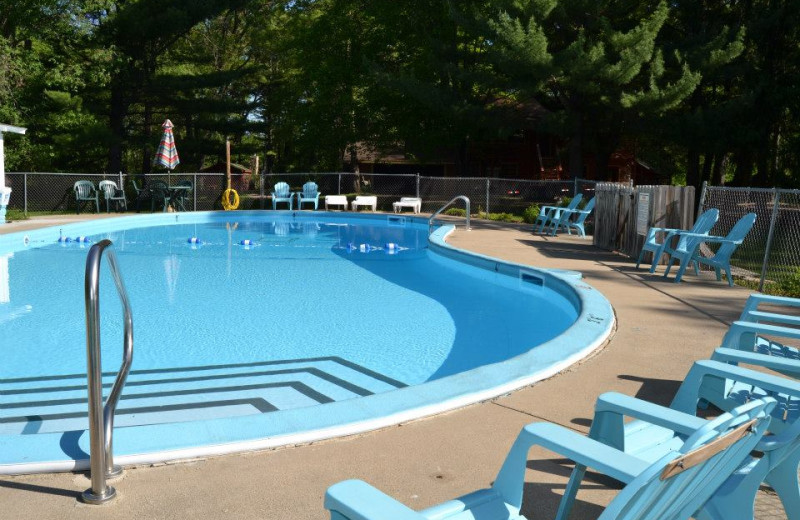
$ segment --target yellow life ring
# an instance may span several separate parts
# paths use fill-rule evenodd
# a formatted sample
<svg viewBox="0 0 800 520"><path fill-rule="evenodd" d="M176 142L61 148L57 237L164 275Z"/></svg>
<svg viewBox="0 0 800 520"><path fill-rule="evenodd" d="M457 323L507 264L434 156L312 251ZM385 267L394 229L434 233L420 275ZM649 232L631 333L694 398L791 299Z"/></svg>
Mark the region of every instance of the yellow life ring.
<svg viewBox="0 0 800 520"><path fill-rule="evenodd" d="M233 189L228 188L223 194L221 202L223 207L225 211L231 210L235 210L239 207L240 199L238 193Z"/></svg>

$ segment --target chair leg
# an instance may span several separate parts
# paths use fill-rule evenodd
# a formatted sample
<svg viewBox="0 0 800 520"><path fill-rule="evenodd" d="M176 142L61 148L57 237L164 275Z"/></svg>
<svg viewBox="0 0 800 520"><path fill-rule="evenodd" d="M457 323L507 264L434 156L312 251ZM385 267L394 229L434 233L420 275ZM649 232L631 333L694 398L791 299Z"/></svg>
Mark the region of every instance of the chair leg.
<svg viewBox="0 0 800 520"><path fill-rule="evenodd" d="M727 278L729 286L732 287L734 285L730 267L729 265L725 267L726 273Z"/></svg>
<svg viewBox="0 0 800 520"><path fill-rule="evenodd" d="M655 272L662 255L665 249L665 244L660 244L657 249L653 252L653 256L650 269L649 270L650 274ZM672 261L671 256L668 262L668 268L670 264L671 266Z"/></svg>
<svg viewBox="0 0 800 520"><path fill-rule="evenodd" d="M559 507L554 520L566 520L569 516L571 509L574 504L575 498L585 474L587 467L583 465L576 464L572 472L559 505Z"/></svg>
<svg viewBox="0 0 800 520"><path fill-rule="evenodd" d="M775 490L779 497L789 520L800 520L800 484L798 481L798 467L800 464L800 452L797 452L779 464L766 476L765 481Z"/></svg>
<svg viewBox="0 0 800 520"><path fill-rule="evenodd" d="M642 262L645 251L646 251L644 246L643 246L638 257L636 264L636 268L637 270L640 266L641 262Z"/></svg>

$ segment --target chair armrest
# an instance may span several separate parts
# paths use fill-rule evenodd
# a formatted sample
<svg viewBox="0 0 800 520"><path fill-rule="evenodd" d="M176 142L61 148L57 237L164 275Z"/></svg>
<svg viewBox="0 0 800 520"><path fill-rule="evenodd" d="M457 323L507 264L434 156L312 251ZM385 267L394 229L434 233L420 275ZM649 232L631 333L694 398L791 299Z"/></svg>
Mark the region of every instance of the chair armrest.
<svg viewBox="0 0 800 520"><path fill-rule="evenodd" d="M755 340L753 336L762 335L766 335L792 339L800 339L800 329L743 321L736 321L731 326L725 335L720 346L726 348L752 350L752 344Z"/></svg>
<svg viewBox="0 0 800 520"><path fill-rule="evenodd" d="M673 400L671 408L692 414L696 409L700 395L700 391L704 377L709 376L730 380L753 386L768 392L784 394L800 399L800 382L790 379L756 371L721 362L716 360L701 360L695 362ZM724 352L718 356L723 356L730 353Z"/></svg>
<svg viewBox="0 0 800 520"><path fill-rule="evenodd" d="M591 438L601 439L601 435L609 433L607 428L622 428L622 418L626 416L638 419L654 425L663 427L683 435L690 435L707 422L705 419L699 418L692 413L687 413L638 399L627 395L614 392L608 392L599 396L595 405L595 418L592 425ZM610 421L617 422L613 426ZM615 415L619 422L614 419Z"/></svg>
<svg viewBox="0 0 800 520"><path fill-rule="evenodd" d="M363 481L357 480L347 480L335 484L328 489L325 495L324 506L327 510L335 511L348 520L425 520L424 516L414 511L386 494Z"/></svg>
<svg viewBox="0 0 800 520"><path fill-rule="evenodd" d="M717 361L733 365L737 365L742 363L759 366L784 373L795 373L796 377L800 377L800 360L791 359L763 354L727 348L718 348L713 353L711 359Z"/></svg>
<svg viewBox="0 0 800 520"><path fill-rule="evenodd" d="M529 451L532 446L537 445L571 459L577 463L594 469L624 483L629 483L650 465L650 463L568 429L550 423L542 422L527 425L521 431L510 451L492 487L502 495L505 502L517 508L521 507L524 481Z"/></svg>
<svg viewBox="0 0 800 520"><path fill-rule="evenodd" d="M800 326L800 316L794 316L758 310L758 305L762 303L786 307L800 308L800 299L787 297L773 296L761 294L751 294L746 303L739 320L756 322L765 321L795 325Z"/></svg>

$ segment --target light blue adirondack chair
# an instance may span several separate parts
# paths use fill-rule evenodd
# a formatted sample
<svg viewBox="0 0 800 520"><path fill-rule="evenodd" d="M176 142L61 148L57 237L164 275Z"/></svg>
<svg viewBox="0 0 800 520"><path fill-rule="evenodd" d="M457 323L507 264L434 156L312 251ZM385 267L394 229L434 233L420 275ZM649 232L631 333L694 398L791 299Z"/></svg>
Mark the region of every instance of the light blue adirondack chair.
<svg viewBox="0 0 800 520"><path fill-rule="evenodd" d="M122 208L127 211L127 204L125 194L123 190L119 189L114 181L104 180L98 184L99 191L103 193L107 209L107 213L110 212L110 207L112 202L117 206Z"/></svg>
<svg viewBox="0 0 800 520"><path fill-rule="evenodd" d="M738 320L730 327L723 340L721 348L734 349L751 353L747 363L766 367L794 378L800 379L800 347L784 344L784 339L793 340L793 345L800 345L800 299L751 293ZM794 310L795 314L785 314L777 312L778 307L783 307L790 312ZM769 311L760 309L761 303L770 305ZM776 323L783 325L772 325Z"/></svg>
<svg viewBox="0 0 800 520"><path fill-rule="evenodd" d="M663 277L667 277L674 261L678 261L680 266L674 282L678 284L690 263L694 266L695 274L699 274L698 264L707 265L714 268L717 280L721 281L721 270L725 270L729 286L733 286L733 279L731 273L730 259L732 255L745 238L752 228L756 219L756 213L749 213L740 218L726 237L720 237L689 233L681 235L678 245L675 249L665 248L665 252L671 254ZM704 243L720 243L719 249L710 257L702 256L701 247Z"/></svg>
<svg viewBox="0 0 800 520"><path fill-rule="evenodd" d="M794 510L789 520L800 519L800 500L798 496L797 471L800 460L800 411L796 407L787 413L787 404L800 401L800 382L726 364L721 361L696 361L682 384L669 408L643 402L625 395L614 393L603 394L597 401L590 436L613 447L648 459L660 457L664 451L683 443L687 435L706 421L696 416L698 405L709 393L718 397L711 402L723 410L732 410L751 400L768 396L778 403L771 411L772 418L768 430L773 434L755 447L764 454L760 458L748 457L734 475L730 477L696 515L698 519L731 520L752 520L757 492L762 482L767 482L777 491L787 511ZM569 486L579 484L585 468L576 467ZM746 397L742 391L734 397L723 390L730 387L746 389L749 393ZM625 423L623 417L632 417L638 420Z"/></svg>
<svg viewBox="0 0 800 520"><path fill-rule="evenodd" d="M550 235L555 236L559 229L563 227L570 235L573 227L582 238L586 238L584 226L586 218L590 215L594 208L595 204L595 199L593 196L582 210L575 209L571 210L562 210L558 219L553 221ZM571 220L574 216L575 220Z"/></svg>
<svg viewBox="0 0 800 520"><path fill-rule="evenodd" d="M572 199L568 205L564 207L556 206L543 206L540 210L538 217L534 224L534 229L536 233L541 233L544 231L545 227L550 225L559 218L563 210L575 210L582 199L582 194L577 194Z"/></svg>
<svg viewBox="0 0 800 520"><path fill-rule="evenodd" d="M646 238L637 260L636 267L638 269L646 251L650 251L653 254L651 266L649 272L654 272L665 249L675 237L686 233L707 235L718 219L719 215L719 210L715 208L711 208L702 213L696 220L694 226L689 231L680 229L651 227L648 231ZM664 234L662 241L658 241L658 234ZM685 241L685 236L678 239Z"/></svg>
<svg viewBox="0 0 800 520"><path fill-rule="evenodd" d="M511 449L491 488L480 490L419 512L414 511L363 481L351 480L340 482L330 487L325 495L325 506L331 513L331 520L525 520L521 513L525 475L530 447L537 445L599 471L627 484L611 502L600 516L600 520L687 520L717 489L732 473L760 440L766 428L774 401L768 398L763 400L755 400L712 421L704 421L687 434L686 440L656 459L647 460L621 451L560 426L548 423L535 423L524 427ZM561 502L557 518L565 520L574 498L566 495Z"/></svg>
<svg viewBox="0 0 800 520"><path fill-rule="evenodd" d="M293 208L293 195L290 191L289 185L285 182L280 182L274 185L274 191L271 193L273 210L276 210L277 203L288 203L290 212Z"/></svg>
<svg viewBox="0 0 800 520"><path fill-rule="evenodd" d="M297 193L298 209L302 210L303 203L313 203L314 207L314 211L318 209L318 205L320 194L317 183L310 181L303 185L302 191Z"/></svg>
<svg viewBox="0 0 800 520"><path fill-rule="evenodd" d="M80 213L81 209L86 206L89 202L94 202L96 213L100 211L98 194L93 183L91 181L83 180L75 181L73 188L76 202L76 214Z"/></svg>

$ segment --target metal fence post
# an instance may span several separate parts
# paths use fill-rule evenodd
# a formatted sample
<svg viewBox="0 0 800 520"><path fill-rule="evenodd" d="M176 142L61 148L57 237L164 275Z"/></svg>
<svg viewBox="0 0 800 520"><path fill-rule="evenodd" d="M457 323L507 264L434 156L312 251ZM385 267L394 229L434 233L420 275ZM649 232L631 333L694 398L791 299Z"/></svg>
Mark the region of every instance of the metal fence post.
<svg viewBox="0 0 800 520"><path fill-rule="evenodd" d="M778 189L774 189L774 203L766 245L758 289L759 292L763 292L766 274L768 266L768 261L771 249L777 217L779 210L780 196L780 192Z"/></svg>
<svg viewBox="0 0 800 520"><path fill-rule="evenodd" d="M193 185L194 189L192 190L193 192L193 211L197 211L197 173L193 174Z"/></svg>
<svg viewBox="0 0 800 520"><path fill-rule="evenodd" d="M576 177L574 179L574 186L573 193L573 197L577 195L578 193L578 185L579 179L580 178Z"/></svg>
<svg viewBox="0 0 800 520"><path fill-rule="evenodd" d="M416 176L416 197L419 198L420 198L420 175L417 171Z"/></svg>
<svg viewBox="0 0 800 520"><path fill-rule="evenodd" d="M702 213L702 209L704 205L705 199L707 192L707 181L703 181L703 184L702 184L700 197L698 205L698 209L696 215L696 217L700 215Z"/></svg>
<svg viewBox="0 0 800 520"><path fill-rule="evenodd" d="M488 215L490 212L490 178L487 177L486 182L486 195L485 193L486 199L486 213L488 219Z"/></svg>
<svg viewBox="0 0 800 520"><path fill-rule="evenodd" d="M28 204L27 183L27 172L25 172L23 177L23 181L24 187L23 191L24 201L23 206L24 204L23 211L24 213L27 217L28 211Z"/></svg>
<svg viewBox="0 0 800 520"><path fill-rule="evenodd" d="M338 176L338 185L337 194L340 195L341 193L341 173L339 173Z"/></svg>

